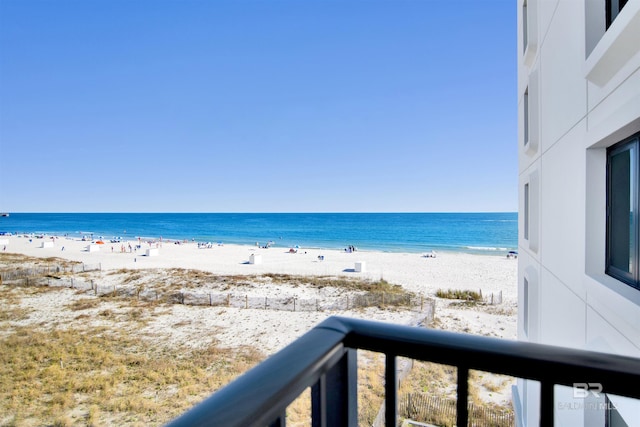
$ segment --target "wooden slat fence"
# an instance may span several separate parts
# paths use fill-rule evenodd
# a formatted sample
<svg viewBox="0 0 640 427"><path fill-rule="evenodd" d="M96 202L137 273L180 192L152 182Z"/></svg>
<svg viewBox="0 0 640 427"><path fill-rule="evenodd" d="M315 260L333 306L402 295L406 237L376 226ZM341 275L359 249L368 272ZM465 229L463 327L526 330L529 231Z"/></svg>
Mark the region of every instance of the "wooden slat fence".
<svg viewBox="0 0 640 427"><path fill-rule="evenodd" d="M493 293L487 294L483 296L482 290L480 290L480 295L484 298L482 298L485 303L492 305L498 305L502 304L503 300L502 290L497 293Z"/></svg>
<svg viewBox="0 0 640 427"><path fill-rule="evenodd" d="M4 282L5 281L16 280L29 277L37 277L55 274L70 273L75 273L101 270L101 264L86 264L82 263L80 264L65 265L59 264L43 266L36 266L29 268L24 268L13 270L0 271L0 281Z"/></svg>
<svg viewBox="0 0 640 427"><path fill-rule="evenodd" d="M433 313L435 308L435 302L431 299L420 296L409 296L403 295L399 298L397 294L377 294L336 297L314 298L276 297L201 291L173 290L159 290L152 288L130 286L106 285L92 282L86 282L67 276L51 277L51 270L47 270L47 275L21 275L11 276L12 285L25 286L44 286L73 288L87 291L96 296L135 298L139 300L178 304L272 310L301 312L320 311L345 310L375 306L400 306L408 310L423 313Z"/></svg>
<svg viewBox="0 0 640 427"><path fill-rule="evenodd" d="M456 401L422 393L411 393L399 397L398 406L400 417L440 426L454 426L456 419ZM490 407L480 406L469 402L469 427L511 427L515 425L514 416L513 412L502 411L496 410Z"/></svg>

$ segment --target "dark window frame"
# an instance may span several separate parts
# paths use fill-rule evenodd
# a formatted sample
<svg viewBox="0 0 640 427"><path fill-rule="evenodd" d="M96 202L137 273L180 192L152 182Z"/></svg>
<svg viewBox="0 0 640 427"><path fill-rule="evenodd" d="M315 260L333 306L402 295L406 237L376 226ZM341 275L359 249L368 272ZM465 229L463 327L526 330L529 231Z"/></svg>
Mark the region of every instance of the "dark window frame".
<svg viewBox="0 0 640 427"><path fill-rule="evenodd" d="M523 329L528 338L529 336L529 318L530 312L529 308L530 300L530 288L529 281L525 275L523 282L523 294L524 298L523 305Z"/></svg>
<svg viewBox="0 0 640 427"><path fill-rule="evenodd" d="M530 136L530 130L529 107L529 87L527 86L524 93L524 98L523 102L524 110L523 124L524 132L524 143L525 147L529 142Z"/></svg>
<svg viewBox="0 0 640 427"><path fill-rule="evenodd" d="M529 213L530 201L530 183L528 182L524 184L524 216L523 223L524 221L523 227L524 225L523 234L525 240L529 240L529 229L530 217Z"/></svg>
<svg viewBox="0 0 640 427"><path fill-rule="evenodd" d="M523 22L522 26L523 32L523 54L526 53L529 41L528 38L528 25L529 27L528 18L528 0L524 0L523 3L522 8ZM606 1L610 1L612 0L608 0Z"/></svg>
<svg viewBox="0 0 640 427"><path fill-rule="evenodd" d="M626 4L628 0L605 0L606 16L606 29L608 29L621 11Z"/></svg>
<svg viewBox="0 0 640 427"><path fill-rule="evenodd" d="M640 132L612 146L607 149L606 192L606 266L605 273L635 288L640 290L640 184L639 180L640 174ZM612 157L628 151L629 153L629 178L630 184L626 196L629 201L630 216L629 221L629 241L626 246L620 244L626 242L616 240L615 236L620 235L620 230L625 231L624 226L620 227L613 221L620 220L621 216L626 218L623 212L615 212L614 199L622 198L624 200L625 193L620 194L619 188L614 188L615 175L612 171ZM618 247L628 249L628 253L622 254L629 258L631 272L616 267L613 260L620 257L619 253L614 253Z"/></svg>

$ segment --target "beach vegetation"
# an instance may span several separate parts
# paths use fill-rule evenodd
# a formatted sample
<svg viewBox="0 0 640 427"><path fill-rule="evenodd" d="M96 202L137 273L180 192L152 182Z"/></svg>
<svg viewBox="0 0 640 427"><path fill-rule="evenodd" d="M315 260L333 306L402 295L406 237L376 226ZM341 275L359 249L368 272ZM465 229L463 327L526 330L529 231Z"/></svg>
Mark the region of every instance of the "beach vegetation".
<svg viewBox="0 0 640 427"><path fill-rule="evenodd" d="M185 344L169 344L158 339L158 332L140 333L143 328L156 317L172 310L161 300L138 300L135 294L152 289L174 294L181 288L200 287L241 291L265 283L294 288L331 289L349 296L351 304L357 304L354 295L375 301L371 296L381 296L384 306L414 295L383 279L370 281L343 276L303 276L279 274L225 276L189 269L160 269L138 270L121 270L81 273L88 279L108 278L108 282L134 290L133 294L113 292L104 293L105 298L88 291L77 291L46 285L53 277L30 278L28 284L41 286L3 286L0 296L0 411L0 425L136 425L163 424L189 408L263 359L264 355L253 347L223 348L215 342L215 331L209 343L193 349ZM364 356L359 351L359 416L362 424L372 424L384 398L384 356L374 353ZM16 322L29 319L34 310L21 302L27 297L54 291L68 293L71 297L63 307L69 316L48 321ZM288 419L308 423L310 411L310 393L306 392L288 410ZM171 329L190 328L192 320L185 319L172 323ZM21 263L25 256L14 257L14 262ZM386 297L394 294L396 299Z"/></svg>
<svg viewBox="0 0 640 427"><path fill-rule="evenodd" d="M383 402L385 393L384 389L385 383L384 375L385 363L385 357L383 354L369 351L358 351L358 417L360 425L373 425Z"/></svg>
<svg viewBox="0 0 640 427"><path fill-rule="evenodd" d="M333 276L298 276L294 275L269 273L262 276L271 279L274 283L281 284L304 285L319 289L326 288L334 288L347 291L360 292L398 294L407 293L405 289L399 285L392 284L383 279L373 281L356 278Z"/></svg>
<svg viewBox="0 0 640 427"><path fill-rule="evenodd" d="M26 269L34 267L59 266L64 270L65 269L71 270L72 267L83 264L82 262L74 261L57 257L45 257L47 258L34 257L17 253L7 252L2 252L0 255L0 272L7 271L7 270L14 271L17 265L20 268Z"/></svg>
<svg viewBox="0 0 640 427"><path fill-rule="evenodd" d="M214 343L204 348L174 348L163 346L133 336L125 330L116 327L86 328L77 327L48 330L38 326L16 326L0 339L0 413L13 415L13 419L0 419L0 423L51 425L76 425L125 424L133 420L146 425L165 423L260 361L264 356L251 346L234 349L222 349Z"/></svg>
<svg viewBox="0 0 640 427"><path fill-rule="evenodd" d="M436 296L439 298L448 299L452 299L470 301L482 301L483 299L481 293L474 291L470 290L448 289L447 290L441 289L436 290Z"/></svg>
<svg viewBox="0 0 640 427"><path fill-rule="evenodd" d="M96 298L82 298L73 301L66 306L70 309L74 311L85 310L95 308L100 304L100 300Z"/></svg>

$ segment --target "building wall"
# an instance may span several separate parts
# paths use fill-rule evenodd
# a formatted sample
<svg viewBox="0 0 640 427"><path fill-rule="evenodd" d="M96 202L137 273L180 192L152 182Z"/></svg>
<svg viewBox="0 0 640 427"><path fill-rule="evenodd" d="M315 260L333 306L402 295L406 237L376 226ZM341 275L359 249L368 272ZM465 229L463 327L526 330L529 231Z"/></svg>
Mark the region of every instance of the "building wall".
<svg viewBox="0 0 640 427"><path fill-rule="evenodd" d="M605 275L606 199L606 148L640 131L640 0L630 0L609 28L605 31L605 0L518 0L519 188L519 339L536 342L640 357L640 291ZM517 392L525 408L520 415L520 422L525 425L537 425L538 400L536 383L519 381ZM556 425L604 425L604 415L556 409ZM640 406L621 402L627 417L637 415L636 425L640 425ZM556 399L571 400L571 388L556 389ZM526 6L528 48L524 48L524 5Z"/></svg>

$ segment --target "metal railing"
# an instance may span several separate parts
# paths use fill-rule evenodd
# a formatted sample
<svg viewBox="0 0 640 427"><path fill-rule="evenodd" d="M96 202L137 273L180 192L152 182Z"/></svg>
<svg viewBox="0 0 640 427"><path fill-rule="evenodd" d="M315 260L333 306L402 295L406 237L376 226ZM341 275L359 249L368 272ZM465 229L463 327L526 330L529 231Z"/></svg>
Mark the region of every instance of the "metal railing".
<svg viewBox="0 0 640 427"><path fill-rule="evenodd" d="M640 399L640 359L552 346L447 332L443 331L338 317L330 317L291 344L168 424L170 427L187 426L286 426L286 407L307 388L311 386L312 426L357 426L357 349L369 350L385 354L385 426L397 426L397 355L457 367L457 426L468 425L468 376L471 369L540 381L540 425L547 426L553 425L554 409L554 385L571 386L575 383L601 383L603 392Z"/></svg>

